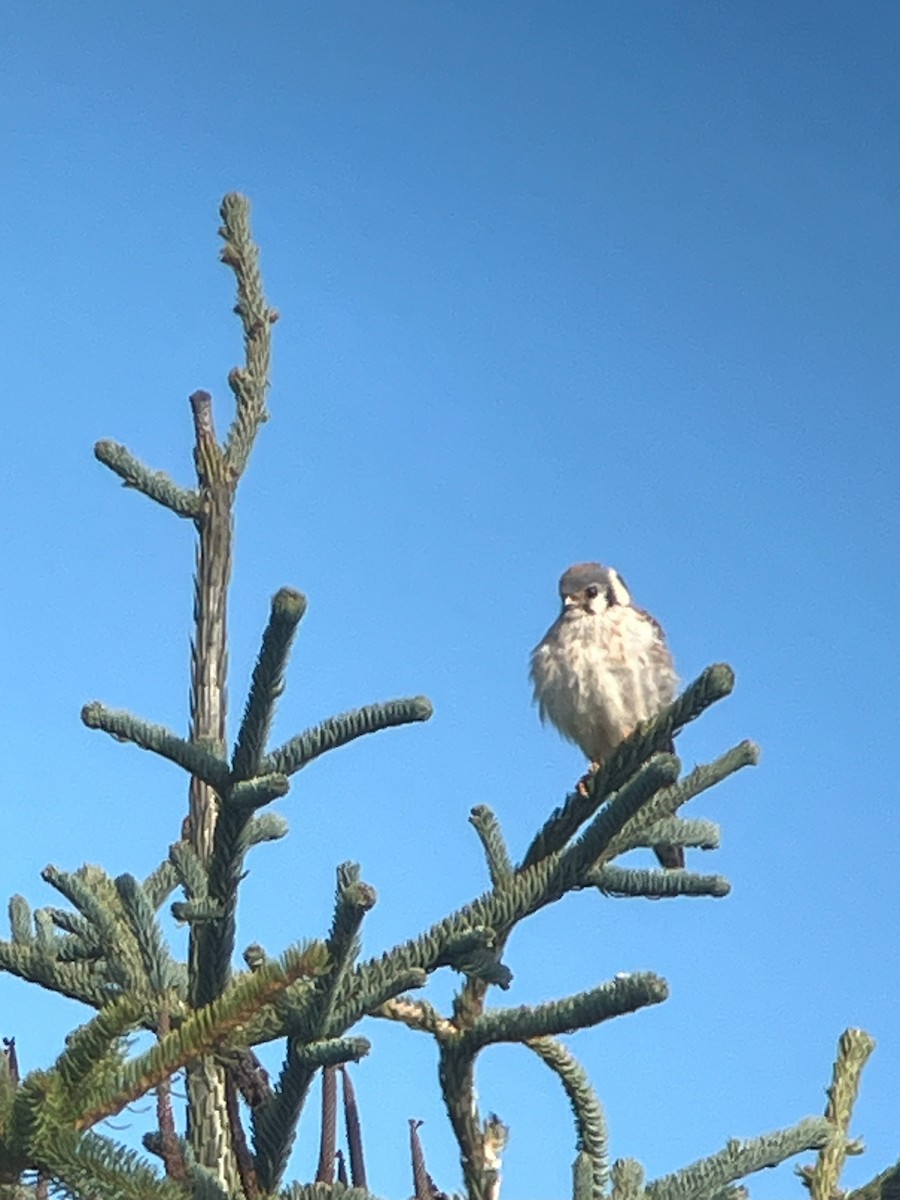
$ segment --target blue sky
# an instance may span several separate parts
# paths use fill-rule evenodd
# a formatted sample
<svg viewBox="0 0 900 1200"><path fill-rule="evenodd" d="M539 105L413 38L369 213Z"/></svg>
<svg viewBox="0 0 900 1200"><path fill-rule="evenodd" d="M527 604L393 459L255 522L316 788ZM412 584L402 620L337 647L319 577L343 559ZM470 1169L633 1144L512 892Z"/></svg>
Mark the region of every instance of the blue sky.
<svg viewBox="0 0 900 1200"><path fill-rule="evenodd" d="M513 1003L541 1002L639 968L659 971L672 987L668 1003L570 1039L607 1107L613 1157L637 1156L653 1178L743 1138L820 1111L839 1032L858 1024L878 1039L853 1122L869 1153L848 1163L844 1182L858 1185L898 1158L900 1060L897 851L897 311L900 300L900 14L891 3L473 3L64 4L11 2L3 36L2 108L5 376L3 703L4 893L55 902L37 875L46 862L146 874L178 831L186 788L175 769L82 728L78 710L91 698L185 729L192 552L190 527L119 487L90 454L96 438L116 437L151 465L191 482L189 392L209 388L224 432L229 414L225 374L241 355L229 273L216 263L219 198L235 188L251 196L269 298L283 314L276 331L271 413L239 496L232 615L232 709L239 712L272 591L294 585L310 596L275 736L368 701L425 692L436 705L431 723L366 739L304 771L283 804L292 835L252 857L239 936L273 950L328 929L336 863L354 858L381 899L365 925L365 953L379 953L482 891L486 878L468 809L491 803L516 853L581 772L579 753L538 724L526 680L527 654L556 614L556 578L570 562L596 557L616 566L667 630L683 679L722 659L736 667L738 688L678 741L687 768L750 736L763 746L763 762L690 806L723 826L723 849L698 864L733 881L728 899L650 904L576 896L522 928L509 945ZM427 1040L373 1024L374 1052L356 1073L374 1191L408 1195L407 1117L419 1117L431 1174L449 1191L460 1183ZM480 1100L512 1125L503 1196L512 1200L568 1195L572 1140L567 1106L552 1076L523 1050L501 1047L482 1057ZM15 1034L26 1070L48 1062L83 1011L13 980L0 980L3 1034ZM802 1193L787 1167L751 1182L760 1200ZM312 1110L301 1128L295 1174L310 1172L317 1134ZM151 1113L121 1122L138 1134Z"/></svg>

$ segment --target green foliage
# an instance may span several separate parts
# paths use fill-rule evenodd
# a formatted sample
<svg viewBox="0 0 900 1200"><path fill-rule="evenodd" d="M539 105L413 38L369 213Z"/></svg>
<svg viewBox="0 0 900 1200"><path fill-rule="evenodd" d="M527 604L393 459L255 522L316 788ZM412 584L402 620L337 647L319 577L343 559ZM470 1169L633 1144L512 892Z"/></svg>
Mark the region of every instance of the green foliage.
<svg viewBox="0 0 900 1200"><path fill-rule="evenodd" d="M558 1040L548 1037L530 1039L527 1044L560 1079L571 1106L575 1123L577 1157L573 1168L575 1200L579 1200L579 1190L586 1200L596 1200L605 1195L609 1178L607 1126L603 1109L583 1069L571 1053Z"/></svg>
<svg viewBox="0 0 900 1200"><path fill-rule="evenodd" d="M757 760L757 747L746 741L682 778L673 742L684 727L732 691L735 676L724 663L710 667L668 708L637 730L537 828L521 864L513 863L497 816L481 805L470 816L484 851L490 885L484 893L384 954L359 962L361 926L378 898L353 862L340 864L329 934L271 958L256 943L243 952L247 971L235 970L237 907L249 852L285 834L286 820L266 807L289 791L293 775L319 757L366 735L428 720L433 710L425 697L395 699L332 716L270 750L266 745L306 600L300 591L284 587L274 595L233 750L226 752L227 592L231 571L232 511L236 490L266 412L272 329L278 315L265 301L246 200L232 193L222 203L222 260L235 275L245 361L227 376L236 410L224 441L216 439L210 394L193 392L195 487L183 487L110 440L96 444L95 457L132 488L195 526L197 537L190 733L186 738L138 716L93 702L82 709L83 724L174 762L190 777L190 810L180 836L143 883L127 873L113 880L98 867L46 868L42 876L72 907L32 909L21 896L10 901L11 938L0 943L0 969L89 1005L97 1015L73 1032L52 1068L18 1079L12 1046L0 1061L0 1200L21 1200L49 1187L76 1200L272 1200L281 1188L301 1112L317 1073L343 1071L352 1181L295 1183L280 1193L284 1200L369 1200L352 1089L344 1065L369 1055L370 1043L353 1032L367 1015L397 1022L436 1040L440 1085L459 1150L467 1200L497 1200L508 1130L497 1116L479 1114L475 1084L478 1055L500 1043L520 1043L539 1056L560 1080L575 1120L573 1195L582 1200L737 1200L736 1180L811 1148L821 1153L804 1177L815 1200L831 1200L849 1143L849 1117L867 1044L863 1034L842 1042L828 1114L756 1139L738 1142L672 1175L647 1183L639 1163L622 1159L609 1166L604 1112L577 1060L555 1038L667 999L667 983L652 973L621 975L576 994L532 1007L490 1007L491 988L508 989L513 976L503 954L517 924L576 890L608 896L723 897L730 887L719 875L631 868L615 861L635 848L669 845L708 850L719 845L713 822L679 815L685 803ZM155 1091L157 1127L144 1138L165 1172L94 1130L99 1123ZM460 977L449 1015L410 994L448 966ZM191 936L187 961L175 959L159 916L165 905ZM185 1138L178 1136L171 1107L171 1080L186 1072L189 1112ZM415 1122L411 1141L416 1197L443 1198L426 1172ZM255 1046L281 1040L285 1056L274 1087L258 1062ZM895 1170L878 1178L860 1200L877 1200L896 1179ZM152 1046L138 1052L128 1040L139 1031L152 1036Z"/></svg>

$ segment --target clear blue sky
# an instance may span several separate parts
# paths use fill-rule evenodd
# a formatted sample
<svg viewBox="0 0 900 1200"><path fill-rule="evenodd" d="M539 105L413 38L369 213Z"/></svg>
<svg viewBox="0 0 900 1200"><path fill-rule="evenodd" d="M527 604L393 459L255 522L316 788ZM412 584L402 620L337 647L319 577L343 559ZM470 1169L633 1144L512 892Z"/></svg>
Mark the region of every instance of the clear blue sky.
<svg viewBox="0 0 900 1200"><path fill-rule="evenodd" d="M216 263L219 197L229 189L250 194L269 298L278 308L271 413L240 495L232 628L232 708L239 711L272 591L294 585L310 596L276 733L284 737L336 711L396 695L428 693L437 709L432 723L367 739L303 772L285 803L291 837L253 853L239 938L271 949L328 929L335 864L355 858L381 897L365 928L365 952L377 953L482 891L486 872L466 815L475 802L494 806L517 853L582 770L578 752L538 725L526 681L527 654L556 613L556 577L570 562L595 557L619 567L635 594L666 626L683 679L722 659L737 669L737 692L679 739L686 767L750 736L763 746L762 764L698 800L689 813L721 821L724 847L699 865L732 879L727 900L656 903L577 897L526 925L509 945L513 1003L546 1000L640 968L669 979L670 1002L571 1039L607 1107L613 1156L637 1156L652 1178L743 1138L820 1111L838 1034L859 1024L878 1039L853 1126L870 1148L844 1175L860 1184L900 1153L897 744L898 306L900 302L900 13L894 3L558 3L506 2L74 4L10 1L1 34L5 371L3 703L4 893L56 902L37 874L46 863L148 873L180 828L186 787L176 770L81 727L78 709L92 697L185 728L192 530L117 484L91 457L96 438L116 437L149 463L191 483L189 392L211 389L223 431L229 414L225 374L241 355L229 273ZM460 1185L427 1040L373 1024L374 1054L356 1071L373 1189L390 1198L409 1194L406 1119L421 1116L429 1168L446 1190ZM483 1056L479 1094L511 1124L504 1200L568 1195L572 1140L567 1107L553 1077L523 1050L500 1048ZM9 979L0 980L3 1034L16 1034L25 1069L49 1062L82 1010ZM755 1179L756 1198L803 1194L787 1168ZM317 1128L313 1112L302 1126L296 1173L309 1172Z"/></svg>

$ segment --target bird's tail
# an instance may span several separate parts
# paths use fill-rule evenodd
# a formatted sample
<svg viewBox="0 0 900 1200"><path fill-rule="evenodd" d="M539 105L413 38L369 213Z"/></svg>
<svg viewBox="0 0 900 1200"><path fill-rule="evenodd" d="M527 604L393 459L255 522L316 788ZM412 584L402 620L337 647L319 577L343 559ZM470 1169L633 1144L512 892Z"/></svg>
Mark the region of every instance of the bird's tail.
<svg viewBox="0 0 900 1200"><path fill-rule="evenodd" d="M684 848L666 843L660 843L653 847L656 855L663 868L670 870L685 868L685 859Z"/></svg>

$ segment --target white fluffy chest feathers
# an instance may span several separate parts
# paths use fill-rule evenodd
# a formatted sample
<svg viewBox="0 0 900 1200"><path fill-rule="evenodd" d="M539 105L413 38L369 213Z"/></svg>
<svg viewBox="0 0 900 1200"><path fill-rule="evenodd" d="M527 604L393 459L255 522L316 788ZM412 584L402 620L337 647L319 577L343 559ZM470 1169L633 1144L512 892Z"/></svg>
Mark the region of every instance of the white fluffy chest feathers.
<svg viewBox="0 0 900 1200"><path fill-rule="evenodd" d="M650 616L632 605L613 605L600 612L565 611L532 654L532 678L541 717L552 722L565 737L579 745L588 758L599 763L640 723L658 713L674 696L676 680L672 661L661 630Z"/></svg>

